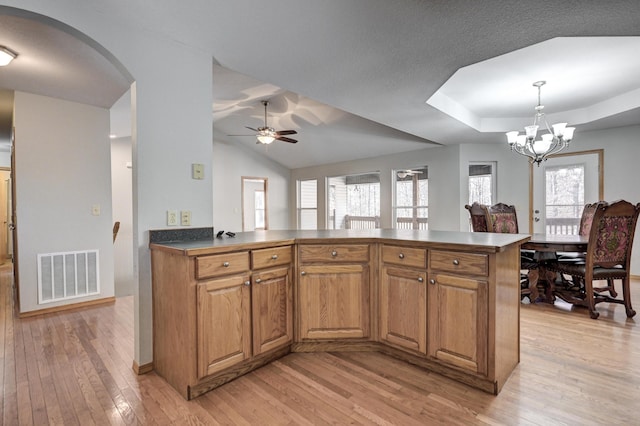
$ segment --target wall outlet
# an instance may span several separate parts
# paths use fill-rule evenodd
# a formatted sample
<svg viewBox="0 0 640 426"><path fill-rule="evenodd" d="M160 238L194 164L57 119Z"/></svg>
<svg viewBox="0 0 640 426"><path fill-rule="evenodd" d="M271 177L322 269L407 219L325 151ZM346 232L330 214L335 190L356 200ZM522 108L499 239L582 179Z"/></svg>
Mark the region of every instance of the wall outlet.
<svg viewBox="0 0 640 426"><path fill-rule="evenodd" d="M178 215L176 210L167 210L167 225L170 226L177 226L178 224Z"/></svg>
<svg viewBox="0 0 640 426"><path fill-rule="evenodd" d="M189 211L181 211L181 225L184 226L190 226L191 224L191 212Z"/></svg>

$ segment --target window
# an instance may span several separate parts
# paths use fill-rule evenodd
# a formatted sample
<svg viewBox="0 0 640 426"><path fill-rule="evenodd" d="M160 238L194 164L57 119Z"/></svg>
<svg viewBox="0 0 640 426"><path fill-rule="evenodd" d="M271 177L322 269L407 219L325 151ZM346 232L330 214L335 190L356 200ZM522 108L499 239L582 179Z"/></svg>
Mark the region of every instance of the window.
<svg viewBox="0 0 640 426"><path fill-rule="evenodd" d="M265 192L261 190L257 190L254 194L255 218L255 230L265 230Z"/></svg>
<svg viewBox="0 0 640 426"><path fill-rule="evenodd" d="M367 174L333 177L327 179L328 195L327 229L357 229L380 228L380 177L378 172Z"/></svg>
<svg viewBox="0 0 640 426"><path fill-rule="evenodd" d="M317 180L313 179L314 180L304 180L298 181L298 213L297 217L298 225L298 229L317 229Z"/></svg>
<svg viewBox="0 0 640 426"><path fill-rule="evenodd" d="M426 165L421 167L403 170L397 170L394 172L395 184L394 199L394 228L401 229L428 229L428 173Z"/></svg>
<svg viewBox="0 0 640 426"><path fill-rule="evenodd" d="M469 204L476 202L487 205L491 205L495 203L496 185L496 167L495 162L490 162L486 163L469 163Z"/></svg>
<svg viewBox="0 0 640 426"><path fill-rule="evenodd" d="M545 168L545 194L546 232L550 234L577 234L579 226L580 219L585 202L585 167L581 164Z"/></svg>

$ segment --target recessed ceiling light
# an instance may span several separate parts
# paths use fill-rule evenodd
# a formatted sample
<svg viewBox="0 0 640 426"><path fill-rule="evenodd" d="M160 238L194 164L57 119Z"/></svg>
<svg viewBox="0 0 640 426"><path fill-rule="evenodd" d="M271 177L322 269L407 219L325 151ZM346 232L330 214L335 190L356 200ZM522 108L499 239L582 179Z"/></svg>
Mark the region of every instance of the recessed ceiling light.
<svg viewBox="0 0 640 426"><path fill-rule="evenodd" d="M110 134L109 137L110 139L114 139L118 137L117 136L116 134Z"/></svg>
<svg viewBox="0 0 640 426"><path fill-rule="evenodd" d="M0 66L5 66L9 64L12 60L18 56L17 53L16 53L9 49L4 46L0 46Z"/></svg>

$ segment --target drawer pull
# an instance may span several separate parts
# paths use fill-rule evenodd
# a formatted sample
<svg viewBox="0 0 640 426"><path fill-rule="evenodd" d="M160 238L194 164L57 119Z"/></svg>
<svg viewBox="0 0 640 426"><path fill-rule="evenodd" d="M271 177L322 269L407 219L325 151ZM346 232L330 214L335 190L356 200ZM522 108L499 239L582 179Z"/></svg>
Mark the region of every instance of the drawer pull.
<svg viewBox="0 0 640 426"><path fill-rule="evenodd" d="M258 279L255 279L255 283L257 284L261 283L262 280L260 278L256 278Z"/></svg>
<svg viewBox="0 0 640 426"><path fill-rule="evenodd" d="M453 265L454 265L458 266L460 262L459 261L458 259L454 259L453 261Z"/></svg>
<svg viewBox="0 0 640 426"><path fill-rule="evenodd" d="M251 282L249 281L245 281L244 284L246 286L250 286L251 284Z"/></svg>
<svg viewBox="0 0 640 426"><path fill-rule="evenodd" d="M434 285L436 284L436 280L434 279L430 279L429 282L430 284Z"/></svg>
<svg viewBox="0 0 640 426"><path fill-rule="evenodd" d="M331 252L331 256L336 257L338 254L336 250L334 250Z"/></svg>
<svg viewBox="0 0 640 426"><path fill-rule="evenodd" d="M301 271L301 275L303 276L307 274L306 273L305 271Z"/></svg>
<svg viewBox="0 0 640 426"><path fill-rule="evenodd" d="M229 267L230 265L230 263L228 262L224 262L223 265L225 267Z"/></svg>
<svg viewBox="0 0 640 426"><path fill-rule="evenodd" d="M271 258L272 260L276 260L278 259L278 255L276 254L272 255Z"/></svg>
<svg viewBox="0 0 640 426"><path fill-rule="evenodd" d="M424 281L423 277L418 277L417 281L421 283L425 282Z"/></svg>
<svg viewBox="0 0 640 426"><path fill-rule="evenodd" d="M401 259L404 259L405 255L402 253L401 253L397 256Z"/></svg>

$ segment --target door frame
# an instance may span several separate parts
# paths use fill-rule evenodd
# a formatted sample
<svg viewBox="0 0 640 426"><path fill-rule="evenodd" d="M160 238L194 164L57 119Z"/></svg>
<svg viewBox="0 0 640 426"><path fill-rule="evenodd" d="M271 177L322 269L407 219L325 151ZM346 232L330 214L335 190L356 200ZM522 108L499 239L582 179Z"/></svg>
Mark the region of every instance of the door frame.
<svg viewBox="0 0 640 426"><path fill-rule="evenodd" d="M565 152L551 155L547 158L552 158L583 155L596 154L598 157L598 196L599 200L604 200L604 149L593 149L595 150L590 150L570 152ZM534 212L534 174L533 163L529 163L529 234L533 233L534 219L533 210Z"/></svg>
<svg viewBox="0 0 640 426"><path fill-rule="evenodd" d="M245 176L241 176L241 202L242 224L242 231L245 232L245 208L247 207L245 204L245 181L263 181L263 185L265 206L265 230L269 230L268 211L268 178L266 177Z"/></svg>

